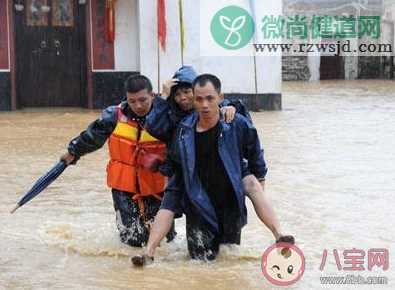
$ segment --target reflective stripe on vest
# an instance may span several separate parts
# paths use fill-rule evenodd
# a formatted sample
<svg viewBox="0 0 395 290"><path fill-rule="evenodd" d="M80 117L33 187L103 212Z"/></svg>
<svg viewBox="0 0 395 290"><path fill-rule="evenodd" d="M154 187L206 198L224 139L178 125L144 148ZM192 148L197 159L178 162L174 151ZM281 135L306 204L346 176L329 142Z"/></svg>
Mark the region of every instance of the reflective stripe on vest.
<svg viewBox="0 0 395 290"><path fill-rule="evenodd" d="M166 148L165 144L152 136L135 121L128 119L121 111L120 106L118 109L118 121L115 129L110 137L108 142L110 155L110 161L107 166L107 185L111 188L132 193L134 200L138 200L140 205L142 203L141 199L145 196L154 196L160 199L160 195L165 190L167 178L157 172L153 172L142 167L141 162L144 158L144 155L154 154L164 161Z"/></svg>

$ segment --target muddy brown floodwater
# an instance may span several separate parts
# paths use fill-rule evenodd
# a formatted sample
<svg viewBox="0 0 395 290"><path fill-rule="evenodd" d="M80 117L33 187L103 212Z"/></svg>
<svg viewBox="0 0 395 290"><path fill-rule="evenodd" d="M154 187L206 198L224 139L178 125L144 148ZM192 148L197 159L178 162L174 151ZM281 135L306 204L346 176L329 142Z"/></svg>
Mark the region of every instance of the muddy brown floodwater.
<svg viewBox="0 0 395 290"><path fill-rule="evenodd" d="M265 148L265 154L269 167L266 190L271 197L282 222L284 232L294 234L306 258L306 268L303 278L290 289L394 289L395 278L393 264L395 237L394 223L395 185L395 81L329 81L318 83L289 82L283 84L283 111L253 113L253 118ZM21 194L64 153L67 142L99 115L99 111L42 109L0 113L0 289L279 289L266 281L261 271L261 254L274 242L269 232L257 219L249 202L249 223L243 230L241 247L223 248L217 261L212 263L193 262L188 259L183 219L177 221L178 236L174 243L163 244L158 252L156 263L143 270L131 268L129 257L139 251L121 244L118 239L110 192L105 183L105 169L108 156L105 148L81 159L77 166L71 167L43 193L13 215L8 214ZM320 276L346 275L387 276L389 285L364 286L348 285L321 285ZM333 250L342 251L354 248L366 251L364 262L366 270L355 272L337 270ZM377 268L367 271L367 251L372 248L384 248L389 250L390 265L387 271ZM324 271L319 271L324 249L329 251Z"/></svg>

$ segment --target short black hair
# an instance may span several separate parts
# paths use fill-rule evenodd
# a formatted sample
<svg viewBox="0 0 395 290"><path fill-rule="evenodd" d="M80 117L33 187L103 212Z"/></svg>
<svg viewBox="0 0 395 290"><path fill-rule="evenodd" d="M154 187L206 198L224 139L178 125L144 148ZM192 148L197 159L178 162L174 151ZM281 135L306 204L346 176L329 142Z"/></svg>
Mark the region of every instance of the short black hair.
<svg viewBox="0 0 395 290"><path fill-rule="evenodd" d="M201 74L203 75L199 75L194 81L192 85L193 89L197 86L195 85L204 86L209 82L213 85L218 94L221 94L221 82L219 79L219 78L214 75L210 74Z"/></svg>
<svg viewBox="0 0 395 290"><path fill-rule="evenodd" d="M187 89L192 89L192 84L187 82L179 82L171 88L170 97L174 97L176 94L177 90L182 89L180 90Z"/></svg>
<svg viewBox="0 0 395 290"><path fill-rule="evenodd" d="M125 82L125 91L129 93L135 93L145 89L150 93L151 93L153 89L151 81L145 76L143 75L131 75L133 76L129 76Z"/></svg>

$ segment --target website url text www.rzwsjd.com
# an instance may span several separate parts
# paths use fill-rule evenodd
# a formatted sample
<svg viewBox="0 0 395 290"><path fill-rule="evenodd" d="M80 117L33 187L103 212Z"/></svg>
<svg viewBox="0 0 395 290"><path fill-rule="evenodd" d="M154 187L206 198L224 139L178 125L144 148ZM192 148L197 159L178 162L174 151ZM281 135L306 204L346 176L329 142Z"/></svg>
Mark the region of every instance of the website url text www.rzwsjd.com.
<svg viewBox="0 0 395 290"><path fill-rule="evenodd" d="M358 276L352 275L348 275L344 276L324 276L320 277L320 280L321 284L388 284L388 279L387 277L379 276L370 276L365 278L359 275Z"/></svg>
<svg viewBox="0 0 395 290"><path fill-rule="evenodd" d="M316 53L341 54L347 53L354 54L393 54L393 49L391 44L367 44L365 43L359 44L357 48L351 48L350 43L339 43L331 43L309 44L305 43L291 44L269 44L271 43L263 44L253 44L254 48L257 53L270 53L295 54Z"/></svg>

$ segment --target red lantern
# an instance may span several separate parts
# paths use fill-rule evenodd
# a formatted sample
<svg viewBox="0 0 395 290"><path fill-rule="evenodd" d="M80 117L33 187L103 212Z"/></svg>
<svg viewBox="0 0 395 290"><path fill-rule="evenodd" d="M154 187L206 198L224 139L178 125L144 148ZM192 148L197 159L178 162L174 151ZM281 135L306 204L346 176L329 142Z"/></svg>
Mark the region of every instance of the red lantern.
<svg viewBox="0 0 395 290"><path fill-rule="evenodd" d="M115 0L106 0L105 15L105 19L106 37L107 41L111 43L114 43L115 37Z"/></svg>

